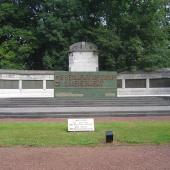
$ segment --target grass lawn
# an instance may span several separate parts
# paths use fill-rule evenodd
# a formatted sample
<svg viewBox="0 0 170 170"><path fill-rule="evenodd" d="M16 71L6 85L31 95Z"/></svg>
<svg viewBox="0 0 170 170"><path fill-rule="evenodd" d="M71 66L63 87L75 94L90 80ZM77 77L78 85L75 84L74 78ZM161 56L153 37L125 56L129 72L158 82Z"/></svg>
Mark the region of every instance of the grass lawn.
<svg viewBox="0 0 170 170"><path fill-rule="evenodd" d="M82 145L94 145L101 144L105 143L105 131L112 130L115 135L114 139L119 143L142 144L161 144L170 143L170 121L130 121L128 122L115 122L95 123L95 132L67 132L67 123L57 123L59 122L51 123L45 123L39 122L41 123L33 122L15 123L17 122L0 123L0 146L59 146Z"/></svg>

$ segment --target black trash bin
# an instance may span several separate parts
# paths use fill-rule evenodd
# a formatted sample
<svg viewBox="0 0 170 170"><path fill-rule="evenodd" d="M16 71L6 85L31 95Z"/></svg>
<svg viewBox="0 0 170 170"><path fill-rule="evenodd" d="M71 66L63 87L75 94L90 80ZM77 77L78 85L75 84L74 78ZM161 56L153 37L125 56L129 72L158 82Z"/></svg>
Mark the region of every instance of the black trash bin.
<svg viewBox="0 0 170 170"><path fill-rule="evenodd" d="M106 131L106 143L112 143L113 141L113 132L111 131Z"/></svg>

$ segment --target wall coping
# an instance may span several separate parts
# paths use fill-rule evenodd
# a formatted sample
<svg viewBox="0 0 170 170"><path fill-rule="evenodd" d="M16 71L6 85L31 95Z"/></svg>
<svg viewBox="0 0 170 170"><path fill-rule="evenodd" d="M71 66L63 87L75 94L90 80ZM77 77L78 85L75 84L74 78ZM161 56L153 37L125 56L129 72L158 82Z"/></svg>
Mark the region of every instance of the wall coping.
<svg viewBox="0 0 170 170"><path fill-rule="evenodd" d="M50 71L46 70L48 71L40 70L12 70L0 69L0 74L14 74L29 75L31 74L36 75L54 75L55 71Z"/></svg>

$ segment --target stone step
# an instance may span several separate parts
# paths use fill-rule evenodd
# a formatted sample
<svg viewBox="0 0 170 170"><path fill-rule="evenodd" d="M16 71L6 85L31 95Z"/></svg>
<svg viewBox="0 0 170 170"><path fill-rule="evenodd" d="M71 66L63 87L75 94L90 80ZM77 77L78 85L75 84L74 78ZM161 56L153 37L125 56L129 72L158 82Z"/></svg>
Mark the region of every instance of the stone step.
<svg viewBox="0 0 170 170"><path fill-rule="evenodd" d="M8 100L24 100L22 99L27 100L69 100L71 99L72 101L77 100L87 100L91 101L89 100L94 101L92 100L106 101L111 99L113 100L117 100L121 99L119 100L126 99L124 100L128 99L130 100L137 99L141 99L139 100L145 99L143 100L148 99L159 99L163 98L161 99L166 99L170 98L170 97L166 96L168 97L164 96L160 97L148 96L149 97L144 96L146 97L114 97L107 99L102 99L98 98L94 99L96 98L91 99L87 98L0 98L0 100L5 100L3 99Z"/></svg>
<svg viewBox="0 0 170 170"><path fill-rule="evenodd" d="M14 100L32 100L30 101L35 100L60 100L58 101L66 100L70 100L75 101L77 100L82 101L80 100L84 101L82 100L92 101L96 100L97 101L102 101L117 100L121 100L125 99L125 100L129 99L127 100L132 100L136 99L143 100L150 99L148 100L153 99L169 99L170 97L154 97L150 96L152 97L115 97L107 99L98 99L100 98L96 99L98 98L94 99L96 98L91 99L87 98L0 98L0 100L4 100L4 99L9 101Z"/></svg>
<svg viewBox="0 0 170 170"><path fill-rule="evenodd" d="M170 115L169 111L154 112L150 111L148 112L144 111L146 112L118 112L114 113L108 112L96 113L98 112L88 113L75 113L77 114L71 113L55 113L57 114L51 113L28 113L30 114L25 113L21 114L17 113L10 114L12 113L6 113L4 114L0 113L0 118L75 118L80 117L84 118L89 117L135 117L152 116L168 116Z"/></svg>
<svg viewBox="0 0 170 170"><path fill-rule="evenodd" d="M139 98L113 98L113 100L71 100L62 100L55 99L50 98L46 99L40 98L35 98L29 99L31 98L15 99L0 99L0 107L14 107L12 106L21 107L29 107L48 106L52 107L55 106L66 106L64 107L73 106L97 106L133 106L138 105L142 106L149 105L170 105L170 98L168 97L149 97L141 98L137 97Z"/></svg>
<svg viewBox="0 0 170 170"><path fill-rule="evenodd" d="M130 97L125 97L123 98L115 98L107 100L91 99L80 99L82 100L74 99L67 99L45 98L16 98L0 99L0 118L29 118L62 117L91 117L114 116L135 116L162 115L160 116L166 115L170 115L170 97Z"/></svg>
<svg viewBox="0 0 170 170"><path fill-rule="evenodd" d="M126 106L169 106L170 104L168 103L162 102L158 102L160 103L114 103L98 104L94 103L88 104L67 104L69 103L61 104L36 104L38 103L30 104L6 104L0 105L0 107L75 107L73 106L79 107L83 107L81 106L88 107L97 107L112 106L123 106L121 107Z"/></svg>
<svg viewBox="0 0 170 170"><path fill-rule="evenodd" d="M123 103L107 104L8 104L0 105L0 108L5 107L82 107L80 106L89 107L97 107L112 106L158 106L156 105L161 106L169 106L169 103L165 103L161 102L163 103Z"/></svg>

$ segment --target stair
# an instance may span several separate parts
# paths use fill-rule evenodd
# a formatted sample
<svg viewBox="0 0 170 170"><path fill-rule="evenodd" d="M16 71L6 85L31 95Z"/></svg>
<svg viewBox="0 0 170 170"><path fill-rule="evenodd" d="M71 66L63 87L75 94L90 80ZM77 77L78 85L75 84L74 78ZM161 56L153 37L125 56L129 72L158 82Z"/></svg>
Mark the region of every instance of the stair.
<svg viewBox="0 0 170 170"><path fill-rule="evenodd" d="M100 99L75 99L43 98L0 98L0 118L24 118L57 117L92 117L101 116L99 117L106 116L137 116L160 115L170 115L170 97L117 97L104 100Z"/></svg>

